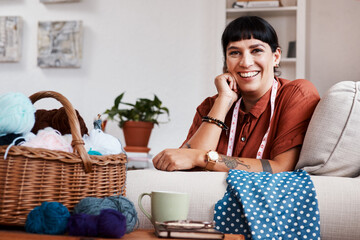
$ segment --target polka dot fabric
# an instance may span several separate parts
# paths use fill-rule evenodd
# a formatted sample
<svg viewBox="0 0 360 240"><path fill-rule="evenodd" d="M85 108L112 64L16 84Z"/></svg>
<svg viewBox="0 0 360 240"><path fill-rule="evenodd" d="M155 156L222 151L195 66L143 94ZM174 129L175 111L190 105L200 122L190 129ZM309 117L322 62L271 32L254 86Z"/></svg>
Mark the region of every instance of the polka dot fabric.
<svg viewBox="0 0 360 240"><path fill-rule="evenodd" d="M302 170L272 174L265 172L257 173L253 173L240 170L230 170L227 179L228 186L223 198L216 203L214 210L214 220L216 224L216 229L224 233L243 234L246 239L288 239L297 240L320 239L320 218L317 199L315 189L311 179L308 173Z"/></svg>

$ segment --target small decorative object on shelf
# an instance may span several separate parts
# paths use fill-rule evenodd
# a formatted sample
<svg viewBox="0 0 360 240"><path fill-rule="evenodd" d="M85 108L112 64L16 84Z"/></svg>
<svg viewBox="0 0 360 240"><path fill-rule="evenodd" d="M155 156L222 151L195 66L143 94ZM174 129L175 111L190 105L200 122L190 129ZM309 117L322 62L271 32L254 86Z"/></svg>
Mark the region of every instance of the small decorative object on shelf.
<svg viewBox="0 0 360 240"><path fill-rule="evenodd" d="M296 41L290 41L289 44L288 49L287 58L296 58Z"/></svg>
<svg viewBox="0 0 360 240"><path fill-rule="evenodd" d="M247 1L235 1L232 6L234 8L246 8L247 6Z"/></svg>
<svg viewBox="0 0 360 240"><path fill-rule="evenodd" d="M151 133L154 124L159 124L158 117L163 114L167 114L169 118L169 109L163 106L159 98L155 94L153 100L145 98L140 98L136 100L135 104L125 102L121 101L125 93L124 92L117 96L114 101L114 105L103 113L107 114L109 119L113 120L118 122L119 127L123 129L124 136L126 145L125 151L134 152L149 152L150 148L147 147ZM130 108L119 109L119 104L130 106Z"/></svg>

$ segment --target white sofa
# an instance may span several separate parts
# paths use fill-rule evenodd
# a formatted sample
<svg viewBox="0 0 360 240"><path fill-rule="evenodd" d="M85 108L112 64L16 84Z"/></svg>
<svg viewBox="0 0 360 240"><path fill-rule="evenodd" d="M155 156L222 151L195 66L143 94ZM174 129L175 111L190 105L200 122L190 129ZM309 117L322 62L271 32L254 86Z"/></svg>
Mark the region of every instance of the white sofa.
<svg viewBox="0 0 360 240"><path fill-rule="evenodd" d="M317 193L320 213L321 239L326 240L334 239L349 240L360 239L360 112L360 82L340 82L332 87L321 100L314 113L307 132L297 168L302 168L312 175L312 179ZM138 197L141 193L159 190L164 191L173 191L188 192L190 196L190 207L188 219L204 221L213 221L213 211L215 203L222 198L226 190L227 185L225 181L228 173L220 172L165 172L152 169L128 171L126 185L128 198L135 204L140 223L139 228L152 228L151 223L140 210L138 206ZM145 209L150 212L150 200L144 197L143 204Z"/></svg>

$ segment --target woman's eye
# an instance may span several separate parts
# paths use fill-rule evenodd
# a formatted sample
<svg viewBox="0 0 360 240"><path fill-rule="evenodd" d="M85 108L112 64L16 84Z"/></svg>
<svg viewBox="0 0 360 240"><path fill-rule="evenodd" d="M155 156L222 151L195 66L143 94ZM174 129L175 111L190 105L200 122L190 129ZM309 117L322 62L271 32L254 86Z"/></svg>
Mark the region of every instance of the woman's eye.
<svg viewBox="0 0 360 240"><path fill-rule="evenodd" d="M240 55L240 52L238 51L231 51L229 54L229 56L233 56L234 57Z"/></svg>
<svg viewBox="0 0 360 240"><path fill-rule="evenodd" d="M253 53L257 53L262 52L264 51L261 49L256 48L252 50Z"/></svg>

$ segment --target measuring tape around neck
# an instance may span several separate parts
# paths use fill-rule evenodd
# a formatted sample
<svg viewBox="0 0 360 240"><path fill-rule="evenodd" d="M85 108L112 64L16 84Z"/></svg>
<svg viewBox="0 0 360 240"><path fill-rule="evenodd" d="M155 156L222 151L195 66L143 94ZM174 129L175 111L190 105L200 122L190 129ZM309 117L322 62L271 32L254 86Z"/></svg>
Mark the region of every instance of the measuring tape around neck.
<svg viewBox="0 0 360 240"><path fill-rule="evenodd" d="M257 159L261 159L263 155L264 150L267 143L268 134L270 130L270 127L272 118L274 111L275 105L275 101L278 88L278 83L274 78L272 86L270 101L271 107L271 113L270 117L269 126L263 138L257 153L256 157ZM236 129L237 125L238 115L242 98L240 98L236 103L233 111L231 125L229 139L227 152L227 156L232 156L233 152L235 136Z"/></svg>

